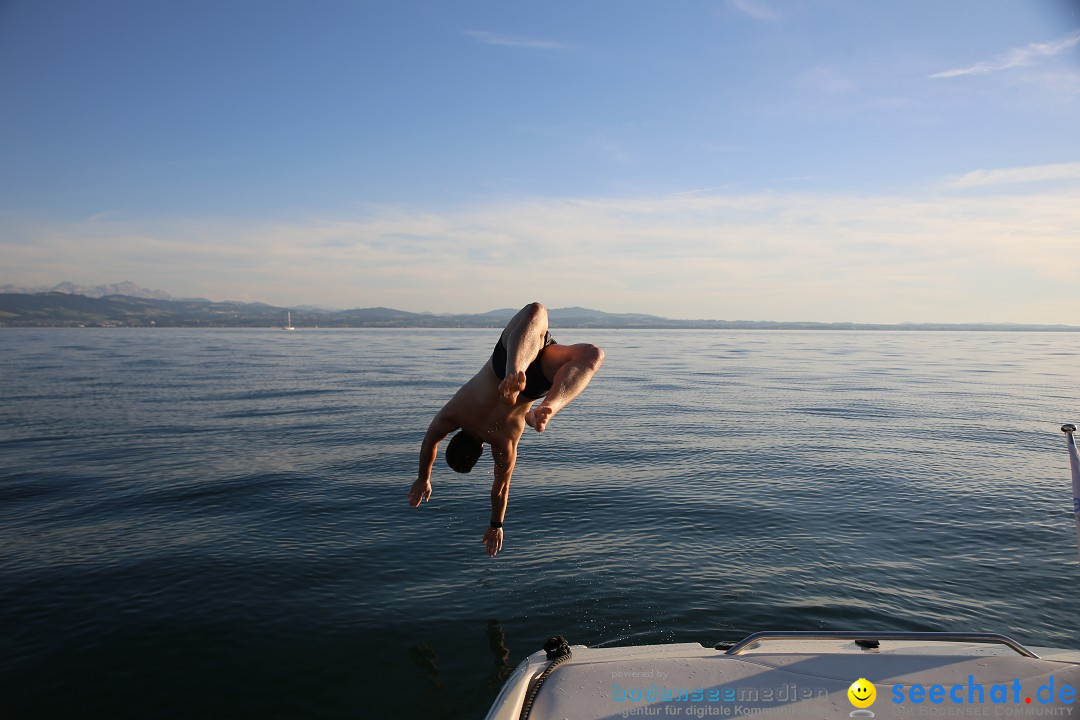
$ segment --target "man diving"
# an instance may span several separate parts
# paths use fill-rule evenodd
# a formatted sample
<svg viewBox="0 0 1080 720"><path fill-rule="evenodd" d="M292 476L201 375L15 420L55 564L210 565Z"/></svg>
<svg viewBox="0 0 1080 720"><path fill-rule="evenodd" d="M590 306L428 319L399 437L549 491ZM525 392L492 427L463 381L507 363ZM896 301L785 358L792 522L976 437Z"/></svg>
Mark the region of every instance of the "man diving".
<svg viewBox="0 0 1080 720"><path fill-rule="evenodd" d="M446 446L446 461L458 473L469 473L482 453L484 444L490 445L494 466L494 480L491 491L491 522L483 537L489 556L494 557L503 545L503 529L511 477L516 461L518 443L527 425L542 433L552 418L584 389L603 361L604 352L593 344L558 345L548 331L548 311L539 303L531 303L518 312L504 329L489 361L436 414L425 435L420 451L418 476L409 493L410 507L416 507L432 495L430 479L438 444L451 432L461 429Z"/></svg>

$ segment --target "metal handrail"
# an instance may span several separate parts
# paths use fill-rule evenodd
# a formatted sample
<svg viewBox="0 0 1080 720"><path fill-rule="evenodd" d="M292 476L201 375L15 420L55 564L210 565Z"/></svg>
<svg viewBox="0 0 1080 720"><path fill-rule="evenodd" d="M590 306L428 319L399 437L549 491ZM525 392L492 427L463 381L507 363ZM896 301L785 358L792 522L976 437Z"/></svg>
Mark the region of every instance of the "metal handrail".
<svg viewBox="0 0 1080 720"><path fill-rule="evenodd" d="M737 655L754 643L768 639L850 640L891 640L982 643L1003 644L1023 656L1038 659L1037 655L1018 642L1004 635L996 633L954 632L932 632L876 631L866 632L844 631L763 631L753 633L726 650L726 655Z"/></svg>

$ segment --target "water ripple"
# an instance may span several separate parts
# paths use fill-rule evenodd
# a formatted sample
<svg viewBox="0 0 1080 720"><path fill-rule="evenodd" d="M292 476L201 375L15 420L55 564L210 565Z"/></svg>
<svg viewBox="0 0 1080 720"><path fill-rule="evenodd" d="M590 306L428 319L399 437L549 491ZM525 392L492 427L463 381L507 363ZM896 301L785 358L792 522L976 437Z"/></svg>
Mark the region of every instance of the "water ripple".
<svg viewBox="0 0 1080 720"><path fill-rule="evenodd" d="M487 453L470 476L452 475L439 460L431 503L410 510L404 499L416 472L417 448L430 417L490 353L492 331L166 331L94 332L5 330L0 352L0 454L0 622L8 629L0 665L6 706L15 717L96 714L356 717L359 707L385 717L476 717L492 698L506 669L557 631L583 644L721 640L761 629L996 630L1035 644L1080 645L1073 625L1079 604L1062 579L1075 570L1076 548L1065 454L1057 423L1074 418L1080 398L1061 358L1080 356L1080 337L1071 334L560 331L559 342L597 341L608 357L591 387L542 434L523 437L505 530L506 550L492 561L482 551L492 467Z"/></svg>

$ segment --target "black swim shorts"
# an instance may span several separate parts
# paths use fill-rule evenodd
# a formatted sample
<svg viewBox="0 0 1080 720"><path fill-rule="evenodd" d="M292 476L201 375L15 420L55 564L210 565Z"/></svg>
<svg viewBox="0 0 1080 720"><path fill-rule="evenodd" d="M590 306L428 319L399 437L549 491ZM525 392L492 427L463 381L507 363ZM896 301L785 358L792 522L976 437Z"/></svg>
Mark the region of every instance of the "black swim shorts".
<svg viewBox="0 0 1080 720"><path fill-rule="evenodd" d="M552 387L551 381L542 372L540 356L548 345L556 343L550 332L546 332L543 346L537 356L526 369L526 385L521 394L528 399L534 400L543 397ZM492 352L492 368L500 380L506 377L507 350L501 338Z"/></svg>

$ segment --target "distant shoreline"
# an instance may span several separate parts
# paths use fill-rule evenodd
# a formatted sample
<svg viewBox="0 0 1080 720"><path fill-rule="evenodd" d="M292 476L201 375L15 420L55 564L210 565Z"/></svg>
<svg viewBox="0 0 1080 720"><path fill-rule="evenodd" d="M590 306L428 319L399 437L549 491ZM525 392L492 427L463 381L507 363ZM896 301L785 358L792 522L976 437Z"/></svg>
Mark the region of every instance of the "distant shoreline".
<svg viewBox="0 0 1080 720"><path fill-rule="evenodd" d="M1068 326L1064 327L1020 326L1001 327L960 325L927 327L913 326L848 326L836 327L823 325L819 327L790 326L780 323L771 327L748 326L639 326L629 327L594 325L570 325L553 323L550 327L554 331L562 330L647 331L692 331L699 332L732 331L765 332L794 332L939 333L944 332L985 333L1080 333L1080 327ZM124 324L109 325L37 324L9 325L0 322L0 330L221 330L252 330L277 331L283 328L263 325L165 324L160 325ZM348 326L294 326L294 332L348 331L355 330L500 330L502 325L481 326L477 325L352 325Z"/></svg>
<svg viewBox="0 0 1080 720"><path fill-rule="evenodd" d="M202 299L179 300L118 295L95 297L59 292L35 293L0 293L0 328L23 327L113 328L120 327L238 328L263 329L283 327L289 317L296 329L397 328L502 328L516 310L506 308L478 314L440 314L411 312L382 307L345 310L329 310L307 307L278 307L260 303L218 302ZM610 313L578 307L549 309L550 325L560 329L680 330L884 331L889 332L1080 332L1080 326L1007 323L881 323L670 319L652 315L632 313Z"/></svg>

